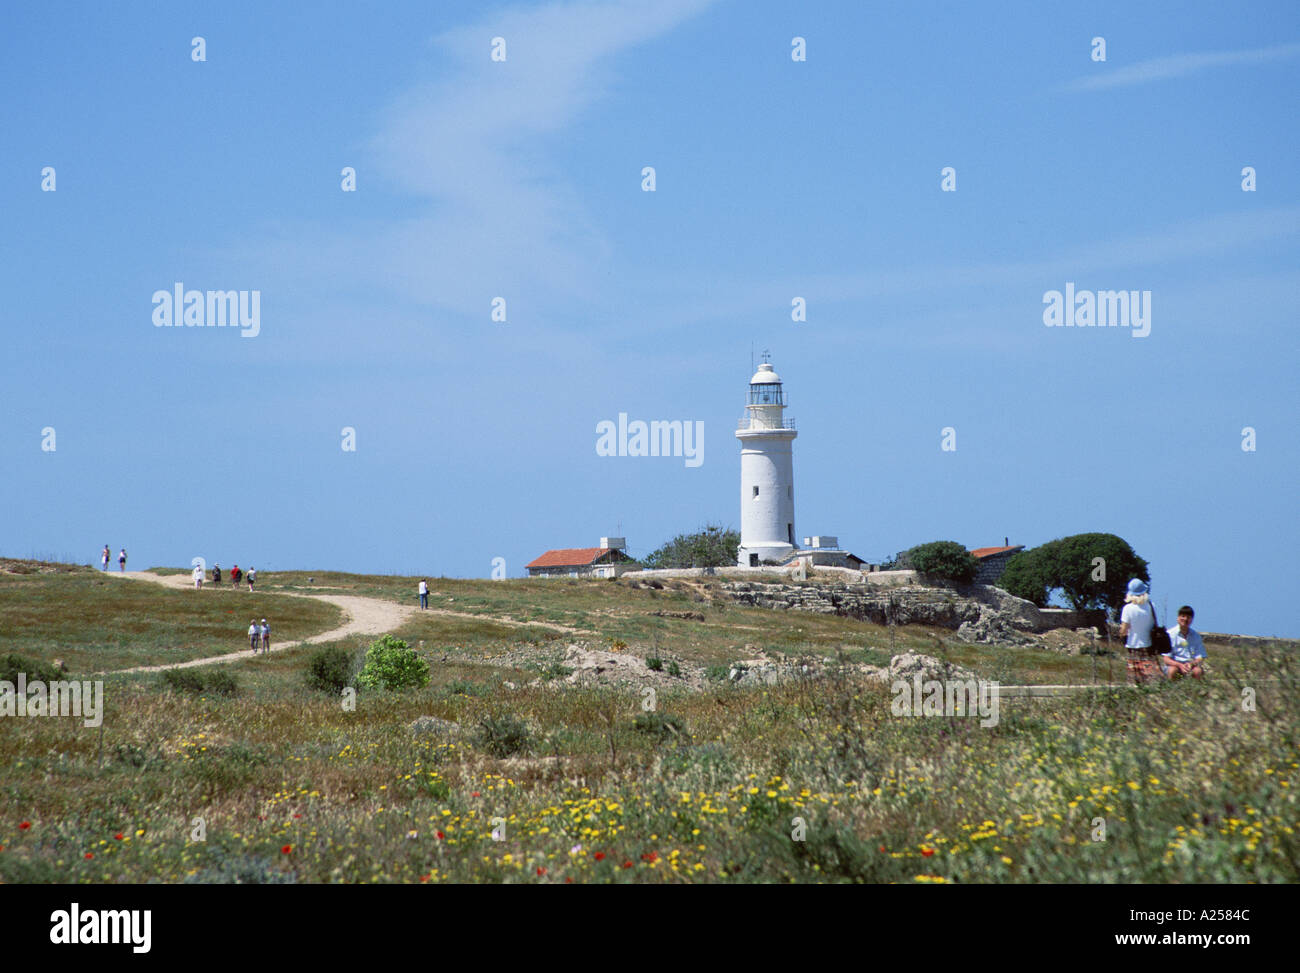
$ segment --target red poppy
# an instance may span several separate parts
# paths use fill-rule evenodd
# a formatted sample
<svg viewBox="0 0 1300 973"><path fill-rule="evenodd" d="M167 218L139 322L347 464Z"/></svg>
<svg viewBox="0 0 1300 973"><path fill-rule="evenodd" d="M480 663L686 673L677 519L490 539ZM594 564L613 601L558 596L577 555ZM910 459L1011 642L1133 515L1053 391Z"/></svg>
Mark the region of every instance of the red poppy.
<svg viewBox="0 0 1300 973"><path fill-rule="evenodd" d="M920 850L923 857L928 858L933 856L935 852L933 848L924 847Z"/></svg>
<svg viewBox="0 0 1300 973"><path fill-rule="evenodd" d="M536 874L539 876L543 876L547 874L547 868L539 866L536 870Z"/></svg>
<svg viewBox="0 0 1300 973"><path fill-rule="evenodd" d="M445 836L442 831L436 831L436 838L439 840L443 840Z"/></svg>
<svg viewBox="0 0 1300 973"><path fill-rule="evenodd" d="M115 834L115 839L119 841L123 840L124 836L123 833L120 832Z"/></svg>
<svg viewBox="0 0 1300 973"><path fill-rule="evenodd" d="M472 797L476 797L476 798L481 796L479 791L474 791L476 792L472 792Z"/></svg>
<svg viewBox="0 0 1300 973"><path fill-rule="evenodd" d="M427 874L420 876L419 881L423 883L427 883L431 878L431 874Z"/></svg>
<svg viewBox="0 0 1300 973"><path fill-rule="evenodd" d="M622 865L622 868L627 869L633 867L633 862L630 860L625 860Z"/></svg>
<svg viewBox="0 0 1300 973"><path fill-rule="evenodd" d="M647 853L643 853L640 858L644 861L651 862L657 861L658 857L657 852L653 851Z"/></svg>
<svg viewBox="0 0 1300 973"><path fill-rule="evenodd" d="M31 825L30 821L22 821L19 826L20 830L26 830L30 829Z"/></svg>
<svg viewBox="0 0 1300 973"><path fill-rule="evenodd" d="M605 853L601 852L597 852L593 854L596 861L602 861L606 857Z"/></svg>
<svg viewBox="0 0 1300 973"><path fill-rule="evenodd" d="M94 856L92 852L87 852L84 857L88 860L93 859Z"/></svg>
<svg viewBox="0 0 1300 973"><path fill-rule="evenodd" d="M573 880L574 879L570 876L566 876L565 881L566 884L572 884ZM0 850L4 850L1 847Z"/></svg>
<svg viewBox="0 0 1300 973"><path fill-rule="evenodd" d="M292 816L296 819L299 819L303 816L299 813L296 813Z"/></svg>
<svg viewBox="0 0 1300 973"><path fill-rule="evenodd" d="M281 848L282 854L290 854L292 850L292 845L287 844Z"/></svg>
<svg viewBox="0 0 1300 973"><path fill-rule="evenodd" d="M882 845L879 846L879 851L883 853L887 851L886 846L882 844Z"/></svg>

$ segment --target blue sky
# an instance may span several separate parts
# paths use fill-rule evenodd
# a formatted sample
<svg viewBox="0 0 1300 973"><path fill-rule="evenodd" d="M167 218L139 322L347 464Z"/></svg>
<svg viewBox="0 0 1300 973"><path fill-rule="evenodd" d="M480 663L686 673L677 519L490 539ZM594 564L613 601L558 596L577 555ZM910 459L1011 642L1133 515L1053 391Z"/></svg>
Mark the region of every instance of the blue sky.
<svg viewBox="0 0 1300 973"><path fill-rule="evenodd" d="M1297 305L1300 301L1300 7L1292 3L1147 5L778 3L669 0L653 3L293 5L53 4L6 10L0 40L0 234L3 553L94 560L102 544L129 549L132 567L190 562L483 577L500 556L514 577L541 551L623 533L636 555L710 521L739 526L739 446L733 435L755 351L771 350L796 418L796 534L830 534L873 561L924 540L1034 544L1083 530L1119 533L1150 561L1157 607L1193 603L1204 629L1296 637ZM1151 334L1135 339L1127 328L1045 328L1043 295L1070 282L1078 289L1151 291ZM152 294L185 287L261 291L261 331L154 327ZM596 423L629 417L704 422L705 461L596 455ZM340 191L342 167L356 168L357 192ZM957 192L940 191L942 167L956 169ZM490 320L492 298L506 298L507 321ZM807 300L807 321L790 320L793 297ZM1257 191L1242 192L1242 167L1255 167ZM43 167L56 168L56 191L41 192ZM642 191L642 167L656 167L656 191ZM806 38L807 61L791 60L793 37ZM356 452L341 450L343 426L356 429ZM940 450L942 428L956 429L956 451ZM191 60L192 37L205 38L206 62ZM496 36L506 38L506 61L489 57Z"/></svg>

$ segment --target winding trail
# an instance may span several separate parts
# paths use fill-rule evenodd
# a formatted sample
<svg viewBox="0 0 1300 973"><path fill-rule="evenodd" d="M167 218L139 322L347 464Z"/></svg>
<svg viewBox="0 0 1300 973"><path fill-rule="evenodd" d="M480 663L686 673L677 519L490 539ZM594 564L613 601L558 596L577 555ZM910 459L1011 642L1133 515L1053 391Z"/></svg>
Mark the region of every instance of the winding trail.
<svg viewBox="0 0 1300 973"><path fill-rule="evenodd" d="M550 622L517 620L504 617L438 608L422 611L414 607L402 606L386 600L356 595L324 594L308 594L297 591L282 593L290 596L317 599L336 606L343 611L344 623L337 628L300 640L273 644L269 652L275 652L299 646L335 641L352 636L381 634L399 627L414 615L421 614L489 621L515 627L538 627L575 635L596 634L585 630ZM258 656L250 648L233 652L176 663L134 667L109 671L103 674L154 672L232 662ZM193 578L188 574L160 575L145 571L108 571L104 575L127 580L149 582L180 590L193 590Z"/></svg>
<svg viewBox="0 0 1300 973"><path fill-rule="evenodd" d="M329 603L341 609L344 616L343 624L338 627L302 640L272 644L269 653L299 646L334 641L351 636L366 634L382 634L400 626L418 610L379 599L361 596L329 594L311 595L296 593L292 596L311 598ZM177 663L134 667L109 671L113 673L130 673L153 672L230 662L257 657L250 648L229 653ZM193 579L188 575L158 575L145 571L105 572L111 576L129 580L150 582L177 589L193 590Z"/></svg>

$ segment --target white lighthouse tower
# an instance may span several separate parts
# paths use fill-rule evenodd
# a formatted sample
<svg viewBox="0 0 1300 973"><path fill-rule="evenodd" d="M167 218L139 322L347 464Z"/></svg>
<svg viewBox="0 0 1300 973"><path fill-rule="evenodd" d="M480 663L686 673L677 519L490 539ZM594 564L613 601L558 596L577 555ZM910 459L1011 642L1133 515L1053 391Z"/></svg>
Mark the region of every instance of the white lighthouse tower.
<svg viewBox="0 0 1300 973"><path fill-rule="evenodd" d="M793 488L792 442L797 436L793 420L783 417L786 403L780 379L764 353L764 362L749 382L746 418L741 419L735 435L741 442L741 538L737 561L740 566L758 566L765 562L784 562L796 551Z"/></svg>

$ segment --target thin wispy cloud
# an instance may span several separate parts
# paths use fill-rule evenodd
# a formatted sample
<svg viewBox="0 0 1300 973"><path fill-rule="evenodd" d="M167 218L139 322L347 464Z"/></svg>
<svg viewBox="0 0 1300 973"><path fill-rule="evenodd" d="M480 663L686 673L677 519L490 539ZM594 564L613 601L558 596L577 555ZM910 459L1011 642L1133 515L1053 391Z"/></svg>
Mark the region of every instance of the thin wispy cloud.
<svg viewBox="0 0 1300 973"><path fill-rule="evenodd" d="M487 316L492 298L505 296L513 319L517 308L534 309L550 296L595 300L612 250L604 230L549 148L617 83L617 55L663 36L713 4L716 0L576 0L533 8L509 7L431 38L432 57L413 46L438 77L395 94L367 139L359 179L376 180L410 200L407 215L343 233L324 226L287 228L271 239L240 247L248 258L269 263L303 287L344 267L355 286L387 293L413 305ZM489 56L496 36L505 40L506 60L494 62ZM640 169L632 168L628 178L634 188Z"/></svg>
<svg viewBox="0 0 1300 973"><path fill-rule="evenodd" d="M1180 54L1151 59L1113 70L1098 69L1099 73L1079 78L1065 85L1065 89L1073 91L1098 90L1157 82L1190 75L1212 69L1237 65L1253 65L1300 55L1300 42L1246 50Z"/></svg>

